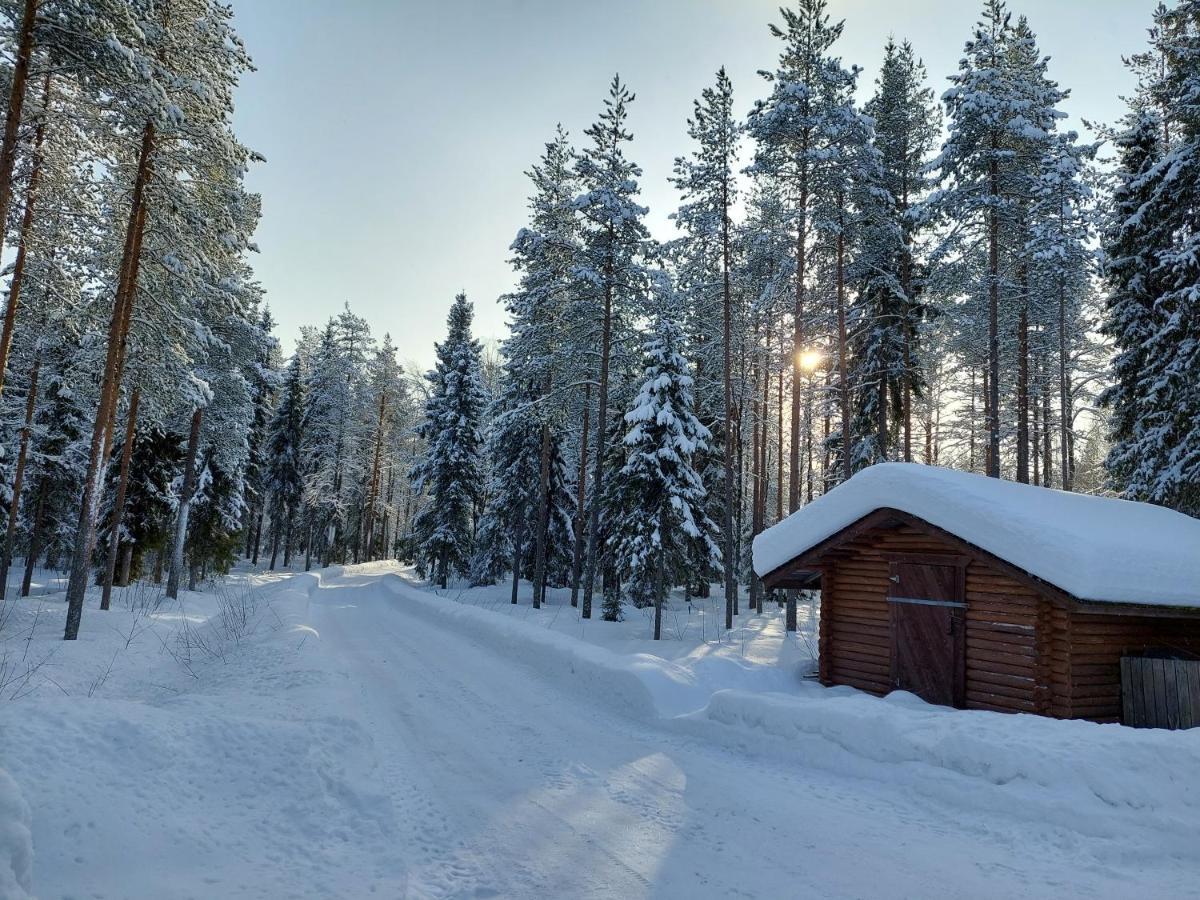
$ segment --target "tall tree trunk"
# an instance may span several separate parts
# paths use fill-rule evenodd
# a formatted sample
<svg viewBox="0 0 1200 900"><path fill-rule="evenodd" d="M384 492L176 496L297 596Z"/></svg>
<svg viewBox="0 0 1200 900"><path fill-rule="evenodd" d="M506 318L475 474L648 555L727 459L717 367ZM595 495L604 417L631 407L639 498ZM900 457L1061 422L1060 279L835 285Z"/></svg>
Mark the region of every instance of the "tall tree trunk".
<svg viewBox="0 0 1200 900"><path fill-rule="evenodd" d="M976 399L976 373L974 367L971 367L969 377L970 389L969 426L968 441L969 471L974 472L976 468L976 431L977 417L976 412L977 408Z"/></svg>
<svg viewBox="0 0 1200 900"><path fill-rule="evenodd" d="M525 514L517 514L516 528L513 540L511 593L510 602L514 605L518 604L519 586L524 550Z"/></svg>
<svg viewBox="0 0 1200 900"><path fill-rule="evenodd" d="M286 513L286 523L284 529L284 558L283 563L285 568L290 566L291 559L293 548L293 533L295 513L294 504L290 504L287 508Z"/></svg>
<svg viewBox="0 0 1200 900"><path fill-rule="evenodd" d="M608 259L606 263L602 333L601 359L596 435L596 454L594 462L593 489L593 501L590 518L586 571L584 579L581 615L585 619L591 619L592 601L597 560L600 504L602 494L609 393L609 373L611 349L613 262L612 256L615 237L613 227L610 223L608 230Z"/></svg>
<svg viewBox="0 0 1200 900"><path fill-rule="evenodd" d="M988 216L988 233L989 257L988 266L989 286L988 309L988 377L986 413L987 417L988 449L987 475L998 479L1000 474L999 384L1000 374L998 314L999 303L999 219L996 205L999 201L999 177L996 140L993 136L992 156L989 163L989 193L991 200Z"/></svg>
<svg viewBox="0 0 1200 900"><path fill-rule="evenodd" d="M1041 373L1040 356L1031 356L1030 422L1030 452L1031 482L1036 486L1041 486L1042 471L1040 447L1042 430L1041 413L1039 398L1041 393Z"/></svg>
<svg viewBox="0 0 1200 900"><path fill-rule="evenodd" d="M903 360L904 377L902 387L901 407L903 438L903 461L912 462L911 384L913 379L911 342L912 338L911 329L913 313L912 290L912 234L910 228L902 227L903 252L900 274L901 285L904 297L903 306L905 319L902 324ZM901 217L907 214L909 203L908 169L906 164L902 171L900 206ZM907 132L905 133L903 159L908 160Z"/></svg>
<svg viewBox="0 0 1200 900"><path fill-rule="evenodd" d="M663 603L667 588L666 581L666 566L665 562L666 554L664 549L660 548L657 561L654 619L654 633L653 638L656 642L661 639L662 617ZM665 506L660 512L660 520L659 525L660 533L665 534L668 527Z"/></svg>
<svg viewBox="0 0 1200 900"><path fill-rule="evenodd" d="M366 561L374 560L374 528L375 508L380 484L382 443L387 396L386 391L381 391L370 487L368 494L368 502L365 525Z"/></svg>
<svg viewBox="0 0 1200 900"><path fill-rule="evenodd" d="M1040 392L1042 427L1042 461L1043 483L1047 488L1052 486L1053 455L1052 448L1052 418L1050 361L1047 353L1043 352L1041 356L1041 364Z"/></svg>
<svg viewBox="0 0 1200 900"><path fill-rule="evenodd" d="M815 482L815 466L813 442L813 401L814 387L810 376L804 386L805 395L804 408L804 442L806 483L805 492L806 503L810 503L814 500Z"/></svg>
<svg viewBox="0 0 1200 900"><path fill-rule="evenodd" d="M848 353L845 296L845 196L840 190L838 196L838 226L836 272L836 282L838 325L838 350L839 388L841 412L842 472L844 481L848 481L852 475L851 414L850 391L847 358Z"/></svg>
<svg viewBox="0 0 1200 900"><path fill-rule="evenodd" d="M66 597L68 606L64 635L65 640L75 640L78 634L95 536L95 525L105 440L112 408L119 388L118 352L123 340L122 328L130 321L125 305L132 305L137 284L129 284L135 276L135 253L140 245L141 231L145 224L144 191L150 175L155 133L154 124L148 123L144 128L119 281L110 321L106 359L100 394L89 452L89 459L81 501Z"/></svg>
<svg viewBox="0 0 1200 900"><path fill-rule="evenodd" d="M18 456L15 468L3 556L0 562L0 600L6 596L8 576L12 561L20 503L23 478L26 465L34 412L36 405L40 360L35 360L31 373L29 391L26 404L24 424L21 434Z"/></svg>
<svg viewBox="0 0 1200 900"><path fill-rule="evenodd" d="M34 29L38 4L37 0L25 0L18 38L2 144L0 144L0 255L3 250L4 233L12 200L13 178L19 140L19 132L26 94L34 44ZM0 391L2 391L12 339L17 307L17 293L12 291L0 333ZM40 148L44 132L44 115L35 140L35 155ZM31 179L30 190L31 199L37 183ZM50 81L47 74L45 91L48 98ZM27 214L31 215L32 199L26 205ZM35 157L34 178L39 167ZM19 291L19 281L14 271L14 278L17 282Z"/></svg>
<svg viewBox="0 0 1200 900"><path fill-rule="evenodd" d="M796 272L793 331L792 364L791 442L789 452L789 512L794 512L799 508L800 434L800 404L799 387L802 383L803 372L800 360L804 347L804 311L806 264L808 182L807 172L803 175L798 208L799 218L796 245ZM807 139L803 150L807 153Z"/></svg>
<svg viewBox="0 0 1200 900"><path fill-rule="evenodd" d="M757 362L751 371L751 382L756 385L751 404L752 432L752 469L751 473L752 491L751 532L753 537L758 535L762 529L762 516L765 505L762 460L762 448L765 443L765 429L766 419L765 410L761 407L757 387L759 376ZM752 612L759 609L760 587L759 580L752 570L750 574L749 603Z"/></svg>
<svg viewBox="0 0 1200 900"><path fill-rule="evenodd" d="M127 542L123 549L119 577L119 585L125 587L129 586L132 567L132 559L134 547L133 542Z"/></svg>
<svg viewBox="0 0 1200 900"><path fill-rule="evenodd" d="M1065 288L1060 277L1058 288L1058 372L1060 407L1060 447L1061 459L1060 463L1062 487L1065 491L1073 491L1074 466L1072 456L1073 409L1068 364L1068 350Z"/></svg>
<svg viewBox="0 0 1200 900"><path fill-rule="evenodd" d="M1018 322L1017 420L1017 463L1016 480L1021 483L1030 483L1030 414L1029 339L1028 310L1024 303L1019 311Z"/></svg>
<svg viewBox="0 0 1200 900"><path fill-rule="evenodd" d="M723 521L725 559L724 570L727 630L732 628L737 591L737 581L733 513L733 457L734 453L732 413L733 409L732 374L732 298L730 268L730 258L728 162L726 157L722 180L722 255L723 381L724 449L724 498ZM656 618L662 613L659 609L656 613Z"/></svg>
<svg viewBox="0 0 1200 900"><path fill-rule="evenodd" d="M991 379L989 370L985 369L982 376L982 393L984 402L985 432L989 419L988 409L991 395L990 389ZM985 473L990 472L992 468L992 464L993 456L990 441L985 443L984 448L984 461Z"/></svg>
<svg viewBox="0 0 1200 900"><path fill-rule="evenodd" d="M253 566L258 566L261 545L262 529L265 516L265 502L260 502L253 529L254 536L253 545L253 550L251 560Z"/></svg>
<svg viewBox="0 0 1200 900"><path fill-rule="evenodd" d="M123 517L128 485L132 452L135 438L138 409L140 397L140 388L134 387L129 402L125 440L122 450L117 490L113 505L109 548L101 604L101 610L109 610L120 540L120 531Z"/></svg>
<svg viewBox="0 0 1200 900"><path fill-rule="evenodd" d="M888 380L886 370L880 368L878 384L876 389L878 408L876 425L877 435L877 444L876 461L887 461L889 457L889 431L888 408Z"/></svg>
<svg viewBox="0 0 1200 900"><path fill-rule="evenodd" d="M43 530L45 505L47 490L47 479L43 476L40 480L30 534L30 539L25 562L25 569L19 596L26 597L30 594L33 573L41 546L41 539Z"/></svg>
<svg viewBox="0 0 1200 900"><path fill-rule="evenodd" d="M577 488L575 526L571 586L571 607L578 607L584 544L584 525L586 506L586 475L587 471L591 383L585 385L583 408L583 416L579 454L579 465L577 479Z"/></svg>
<svg viewBox="0 0 1200 900"><path fill-rule="evenodd" d="M274 521L273 519L271 528L272 536L271 553L268 567L269 571L275 571L281 538L282 522Z"/></svg>
<svg viewBox="0 0 1200 900"><path fill-rule="evenodd" d="M539 476L535 544L535 562L532 605L536 609L540 608L545 589L548 533L551 434L544 407L541 411ZM552 374L548 371L542 390L541 403L549 403L552 386Z"/></svg>
<svg viewBox="0 0 1200 900"><path fill-rule="evenodd" d="M777 443L777 477L776 522L781 521L784 515L784 455L783 451L784 431L784 367L781 360L781 366L778 374L777 393L777 414L778 418L776 435ZM793 385L793 393L800 390L799 385ZM794 489L799 493L799 485Z"/></svg>
<svg viewBox="0 0 1200 900"><path fill-rule="evenodd" d="M196 464L203 411L203 408L196 408L192 417L186 454L184 476L172 547L171 565L168 574L166 595L173 599L177 599L184 563L184 545L186 538L190 506L195 489L197 478Z"/></svg>

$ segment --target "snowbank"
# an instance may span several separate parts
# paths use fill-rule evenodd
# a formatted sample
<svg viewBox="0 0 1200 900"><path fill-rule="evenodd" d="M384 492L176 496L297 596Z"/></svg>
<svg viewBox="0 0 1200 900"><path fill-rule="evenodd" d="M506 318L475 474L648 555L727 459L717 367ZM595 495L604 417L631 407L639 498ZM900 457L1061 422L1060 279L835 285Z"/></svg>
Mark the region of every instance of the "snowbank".
<svg viewBox="0 0 1200 900"><path fill-rule="evenodd" d="M1200 606L1200 520L1154 505L1060 491L996 479L953 470L908 463L890 463L870 466L754 538L754 570L762 576L877 509L892 508L907 512L956 535L1083 600L1180 606Z"/></svg>
<svg viewBox="0 0 1200 900"><path fill-rule="evenodd" d="M912 781L922 794L952 794L945 799L999 809L1018 817L1035 818L1095 836L1114 837L1134 821L1160 831L1167 851L1193 852L1200 814L1200 731L1137 730L1110 724L1056 720L1033 715L954 710L933 706L903 691L879 699L847 688L825 689L812 685L795 695L755 694L731 690L715 692L706 707L680 723L684 729L712 735L714 725L767 739L776 753L802 758L808 763L901 783ZM948 781L920 776L931 768L962 777ZM849 753L868 765L848 764ZM980 790L986 784L997 791Z"/></svg>
<svg viewBox="0 0 1200 900"><path fill-rule="evenodd" d="M4 769L0 769L0 896L9 900L20 900L31 895L33 862L32 822L30 809L17 785Z"/></svg>
<svg viewBox="0 0 1200 900"><path fill-rule="evenodd" d="M489 648L528 665L546 677L644 720L654 720L668 729L781 760L851 776L910 786L919 796L937 796L953 804L989 809L1020 820L1045 822L1091 836L1117 837L1132 824L1163 835L1164 852L1190 852L1200 819L1200 729L1188 732L1130 729L1115 725L936 707L902 691L881 699L847 688L823 688L769 664L738 665L728 658L710 657L665 660L648 653L620 654L575 636L548 630L544 625L430 594L393 575L384 581L411 611L473 635Z"/></svg>

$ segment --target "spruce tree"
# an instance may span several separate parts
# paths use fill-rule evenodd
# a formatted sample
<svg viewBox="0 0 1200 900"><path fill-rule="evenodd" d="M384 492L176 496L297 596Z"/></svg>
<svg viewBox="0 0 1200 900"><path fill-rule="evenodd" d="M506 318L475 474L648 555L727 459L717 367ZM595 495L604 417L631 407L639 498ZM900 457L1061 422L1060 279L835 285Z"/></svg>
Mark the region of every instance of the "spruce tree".
<svg viewBox="0 0 1200 900"><path fill-rule="evenodd" d="M888 39L874 95L863 110L874 122L873 144L880 156L882 193L868 200L874 207L857 274L859 285L854 333L855 355L862 370L856 413L859 420L856 430L868 444L856 452L860 460L896 458L911 461L912 399L921 395L921 323L929 309L921 298L924 278L918 255L921 223L913 208L923 200L930 187L925 165L938 137L940 121L924 66L909 43Z"/></svg>
<svg viewBox="0 0 1200 900"><path fill-rule="evenodd" d="M466 576L472 551L473 514L481 494L482 437L479 426L487 399L481 381L481 346L471 335L472 308L464 293L458 294L450 310L447 339L436 345L437 367L427 375L430 391L419 432L426 442L425 454L411 472L415 486L427 492L428 502L414 523L421 554L440 587L447 587L451 571Z"/></svg>
<svg viewBox="0 0 1200 900"><path fill-rule="evenodd" d="M283 562L285 567L289 565L296 517L303 490L304 466L301 454L303 445L304 386L300 355L295 353L289 361L276 408L266 430L264 478L269 507L271 527L271 546L270 569L275 570L281 544L283 548Z"/></svg>
<svg viewBox="0 0 1200 900"><path fill-rule="evenodd" d="M1105 326L1119 349L1114 364L1117 383L1104 397L1113 410L1112 435L1114 442L1107 464L1117 488L1127 497L1159 503L1193 515L1200 513L1200 355L1200 241L1193 223L1200 187L1200 1L1184 0L1159 16L1162 75L1142 87L1143 105L1170 109L1171 122L1162 132L1170 142L1156 147L1151 135L1153 119L1143 110L1122 139L1116 218L1107 235L1108 275L1111 290Z"/></svg>
<svg viewBox="0 0 1200 900"><path fill-rule="evenodd" d="M705 511L705 488L693 465L694 455L705 447L710 435L694 414L693 380L684 353L682 330L669 319L659 318L644 348L643 384L624 420L628 428L623 441L628 459L615 480L619 507L610 528L616 542L615 552L632 595L651 598L655 607L654 639L661 638L662 605L671 586L688 577L687 566L694 544L703 548L713 566L721 565L720 532Z"/></svg>

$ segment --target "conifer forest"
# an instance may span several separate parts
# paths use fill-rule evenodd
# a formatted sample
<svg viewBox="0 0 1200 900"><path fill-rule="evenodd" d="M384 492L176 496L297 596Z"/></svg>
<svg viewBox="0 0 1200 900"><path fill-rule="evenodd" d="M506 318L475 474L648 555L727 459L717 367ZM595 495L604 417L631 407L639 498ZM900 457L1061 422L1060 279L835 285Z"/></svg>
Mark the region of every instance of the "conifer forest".
<svg viewBox="0 0 1200 900"><path fill-rule="evenodd" d="M290 298L260 283L259 221L271 199L252 188L254 172L275 164L237 133L234 101L260 64L227 0L0 0L0 289L5 295L0 344L0 698L47 697L67 706L117 683L130 645L180 664L181 692L203 682L202 662L235 672L235 645L250 644L249 617L285 631L291 620L229 593L249 581L285 595L308 572L316 586L392 568L434 598L481 596L506 615L552 610L581 637L644 624L647 653L700 627L703 640L746 658L748 635L778 626L780 646L817 657L816 595L766 584L754 568L754 538L878 463L917 463L1060 491L1134 500L1200 519L1200 0L1168 0L1149 10L1122 58L1095 59L1134 84L1109 121L1081 120L1039 39L1039 6L1019 0L976 0L976 25L961 34L878 35L877 59L847 59L843 2L788 0L762 26L774 42L757 78L737 82L720 66L663 128L677 143L666 180L675 200L665 230L651 218L631 111L657 87L614 74L576 102L594 112L585 130L555 124L570 111L545 103L541 152L525 164L526 207L508 211L511 286L499 297L464 278L379 322L352 292L328 298L326 312L293 332L276 323ZM455 870L405 857L403 887L379 896L590 896L543 859L525 881L484 878L493 858L482 850ZM315 754L356 766L366 738L244 736L228 753ZM79 741L15 710L0 728L0 827L5 823L7 746ZM128 632L79 682L49 683L74 650L33 640L47 631L83 646ZM340 789L362 800L343 828L362 854L404 843L390 818L377 848L367 784ZM749 896L869 896L871 888L847 882L753 881ZM611 896L715 896L684 878L659 880L632 862L645 879L612 882ZM185 624L203 595L216 599L223 643ZM407 316L445 321L433 349L404 344ZM138 884L136 896L244 896L195 885ZM313 876L307 896L364 896L368 884ZM33 896L16 851L11 882L0 851L0 896ZM931 72L921 40L954 44L958 68ZM248 868L239 877L275 896L301 896L286 882ZM507 328L495 338L479 327L479 311L500 304ZM895 896L927 896L936 881L900 875ZM637 768L633 782L667 793L671 772ZM324 265L338 266L338 226L322 222ZM525 655L558 666L551 628ZM1165 897L1194 884L1194 872L1155 884ZM1061 882L1044 859L1026 891ZM324 856L304 864L366 871L366 864ZM351 136L331 171L356 165ZM467 822L475 809L463 798L446 821ZM1098 897L1122 881L1075 885ZM388 691L437 690L399 678ZM961 871L963 895L988 896ZM493 640L464 618L471 641Z"/></svg>
<svg viewBox="0 0 1200 900"><path fill-rule="evenodd" d="M225 6L208 0L29 2L9 8L8 104L0 170L8 297L0 344L4 438L5 566L69 569L67 638L77 636L85 590L149 578L175 592L247 558L270 567L399 558L442 584L531 578L536 605L547 586L568 586L584 618L652 603L675 586L705 597L718 584L730 623L763 600L748 563L750 538L862 468L883 460L917 461L1069 490L1111 493L1200 514L1200 365L1191 194L1200 177L1189 113L1200 90L1200 6L1182 2L1155 12L1148 43L1125 61L1139 76L1127 113L1089 142L1059 123L1069 88L1054 81L1030 20L999 2L987 1L941 94L911 43L888 38L877 83L865 86L837 50L842 25L819 0L786 6L771 28L779 47L761 82L734 87L722 69L698 91L671 179L679 194L675 235L653 237L644 223L636 140L625 124L635 87L613 77L585 134L549 131L543 155L530 161L528 220L513 222L510 335L487 349L472 334L472 304L495 299L454 297L432 372L402 371L392 341L346 307L304 330L285 357L265 298L252 272L260 199L243 186L256 155L230 130L231 88L252 66Z"/></svg>

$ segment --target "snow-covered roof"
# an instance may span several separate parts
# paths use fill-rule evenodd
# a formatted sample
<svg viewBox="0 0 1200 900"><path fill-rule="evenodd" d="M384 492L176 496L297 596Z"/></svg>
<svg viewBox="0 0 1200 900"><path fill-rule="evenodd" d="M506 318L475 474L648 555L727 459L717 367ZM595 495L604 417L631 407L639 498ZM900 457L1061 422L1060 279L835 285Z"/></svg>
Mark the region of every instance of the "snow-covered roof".
<svg viewBox="0 0 1200 900"><path fill-rule="evenodd" d="M1200 520L1151 504L1059 491L942 468L906 463L885 463L865 468L852 478L757 536L753 544L754 569L763 576L879 508L891 508L906 512L955 535L1084 601L1200 607Z"/></svg>

